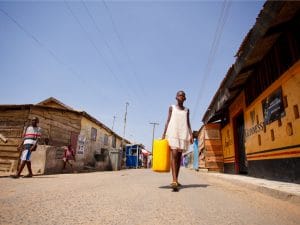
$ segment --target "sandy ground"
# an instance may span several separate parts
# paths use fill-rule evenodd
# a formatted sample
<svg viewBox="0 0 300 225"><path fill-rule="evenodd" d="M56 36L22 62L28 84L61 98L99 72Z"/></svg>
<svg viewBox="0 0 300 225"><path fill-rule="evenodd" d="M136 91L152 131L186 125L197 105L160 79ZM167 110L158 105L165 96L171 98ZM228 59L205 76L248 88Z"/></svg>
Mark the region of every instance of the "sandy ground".
<svg viewBox="0 0 300 225"><path fill-rule="evenodd" d="M177 192L172 192L170 187L171 173L155 173L148 169L136 169L108 172L99 172L80 174L66 174L39 176L32 178L22 178L18 179L6 178L0 178L0 225L13 224L124 224L210 224L214 225L219 224L258 224L287 225L300 223L300 207L291 203L262 194L212 177L206 174L193 171L183 168L180 175L180 181L184 186Z"/></svg>

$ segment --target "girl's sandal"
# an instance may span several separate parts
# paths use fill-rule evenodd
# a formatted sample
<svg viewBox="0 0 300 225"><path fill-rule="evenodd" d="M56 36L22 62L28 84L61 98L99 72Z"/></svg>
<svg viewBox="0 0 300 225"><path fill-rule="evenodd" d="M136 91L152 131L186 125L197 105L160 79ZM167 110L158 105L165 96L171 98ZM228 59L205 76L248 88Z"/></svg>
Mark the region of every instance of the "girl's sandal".
<svg viewBox="0 0 300 225"><path fill-rule="evenodd" d="M171 186L174 192L177 192L178 190L178 183L177 182L173 182L172 181Z"/></svg>
<svg viewBox="0 0 300 225"><path fill-rule="evenodd" d="M177 181L177 186L180 187L182 186L182 184L178 182ZM173 181L170 185L172 186Z"/></svg>

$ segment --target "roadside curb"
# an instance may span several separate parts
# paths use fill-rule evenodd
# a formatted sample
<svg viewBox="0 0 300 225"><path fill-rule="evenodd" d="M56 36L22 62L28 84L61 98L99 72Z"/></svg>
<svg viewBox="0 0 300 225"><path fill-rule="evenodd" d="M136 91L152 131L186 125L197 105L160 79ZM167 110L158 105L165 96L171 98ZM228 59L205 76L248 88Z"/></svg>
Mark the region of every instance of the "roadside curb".
<svg viewBox="0 0 300 225"><path fill-rule="evenodd" d="M299 184L283 182L267 180L265 179L250 177L242 175L238 175L218 173L214 172L199 171L198 173L209 176L210 178L217 179L222 179L222 181L228 182L232 184L240 186L259 192L273 197L279 199L290 202L294 204L300 205L300 186Z"/></svg>

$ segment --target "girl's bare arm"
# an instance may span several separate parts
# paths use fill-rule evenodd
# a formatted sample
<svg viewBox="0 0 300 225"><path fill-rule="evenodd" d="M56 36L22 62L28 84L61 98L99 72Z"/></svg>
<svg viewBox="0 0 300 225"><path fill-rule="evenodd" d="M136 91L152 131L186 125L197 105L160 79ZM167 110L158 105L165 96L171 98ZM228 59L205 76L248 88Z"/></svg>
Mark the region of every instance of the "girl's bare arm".
<svg viewBox="0 0 300 225"><path fill-rule="evenodd" d="M164 131L162 137L162 139L165 139L165 137L168 126L171 116L172 112L172 106L169 107L167 122L166 120L166 122Z"/></svg>
<svg viewBox="0 0 300 225"><path fill-rule="evenodd" d="M190 118L189 113L190 115L189 110L188 108L187 117L187 123L190 135L190 143L193 144L193 135L190 123L190 119L189 116Z"/></svg>

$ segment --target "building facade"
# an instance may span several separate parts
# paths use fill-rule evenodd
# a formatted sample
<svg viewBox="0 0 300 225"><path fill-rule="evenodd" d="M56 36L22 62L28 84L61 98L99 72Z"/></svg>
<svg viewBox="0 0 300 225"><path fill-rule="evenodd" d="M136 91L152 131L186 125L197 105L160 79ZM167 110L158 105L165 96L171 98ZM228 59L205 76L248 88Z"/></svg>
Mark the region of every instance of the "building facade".
<svg viewBox="0 0 300 225"><path fill-rule="evenodd" d="M204 124L219 122L221 126L221 131L224 161L224 172L229 173L238 173L263 178L300 183L300 120L299 116L300 96L300 2L279 2L267 1L257 19L256 23L246 36L237 54L236 62L229 70L221 84L203 118Z"/></svg>
<svg viewBox="0 0 300 225"><path fill-rule="evenodd" d="M0 134L6 141L0 139L0 175L9 175L15 173L19 162L20 153L16 147L21 143L24 130L30 123L30 119L34 116L39 117L39 125L42 130L42 137L37 151L33 153L34 160L32 160L32 166L35 173L49 173L60 172L63 164L62 159L65 145L71 144L75 151L76 155L76 161L73 168L80 171L86 168L91 168L95 170L108 170L111 168L110 155L110 150L121 149L122 138L102 123L85 112L77 111L66 105L54 98L50 98L37 104L19 105L0 105ZM39 162L40 167L34 165L35 162ZM130 142L123 139L125 144Z"/></svg>

